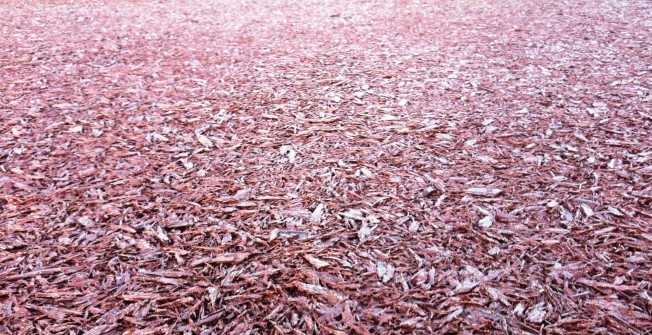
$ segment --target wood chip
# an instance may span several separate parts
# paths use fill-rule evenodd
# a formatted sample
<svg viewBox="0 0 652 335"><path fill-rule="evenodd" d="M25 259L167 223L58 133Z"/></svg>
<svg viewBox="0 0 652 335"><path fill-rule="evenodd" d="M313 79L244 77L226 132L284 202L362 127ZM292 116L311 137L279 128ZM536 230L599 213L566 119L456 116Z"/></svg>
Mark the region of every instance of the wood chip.
<svg viewBox="0 0 652 335"><path fill-rule="evenodd" d="M304 259L306 259L313 267L317 269L321 269L326 267L330 265L331 264L327 262L317 258L311 255L307 254L305 256L304 254Z"/></svg>
<svg viewBox="0 0 652 335"><path fill-rule="evenodd" d="M205 257L194 260L190 264L191 267L197 266L203 264L228 264L233 263L237 264L243 261L250 256L250 253L226 253L213 257Z"/></svg>
<svg viewBox="0 0 652 335"><path fill-rule="evenodd" d="M470 188L466 190L466 193L473 195L490 197L495 196L496 196L502 193L502 190L493 188L492 189L488 188Z"/></svg>

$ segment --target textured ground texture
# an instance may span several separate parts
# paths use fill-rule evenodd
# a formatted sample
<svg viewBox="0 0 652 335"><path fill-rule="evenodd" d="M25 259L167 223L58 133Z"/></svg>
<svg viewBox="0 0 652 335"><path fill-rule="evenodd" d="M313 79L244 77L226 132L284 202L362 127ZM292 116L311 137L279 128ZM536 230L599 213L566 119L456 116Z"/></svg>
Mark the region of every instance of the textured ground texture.
<svg viewBox="0 0 652 335"><path fill-rule="evenodd" d="M652 5L651 1L267 1L2 2L0 11L0 334L422 334L445 333L547 334L642 334L652 330Z"/></svg>

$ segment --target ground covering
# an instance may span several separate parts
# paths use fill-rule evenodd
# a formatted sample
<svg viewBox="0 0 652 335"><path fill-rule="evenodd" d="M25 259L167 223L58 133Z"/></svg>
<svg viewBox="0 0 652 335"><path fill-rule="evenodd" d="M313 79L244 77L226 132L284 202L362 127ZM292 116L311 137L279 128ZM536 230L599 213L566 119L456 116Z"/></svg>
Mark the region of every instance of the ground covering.
<svg viewBox="0 0 652 335"><path fill-rule="evenodd" d="M463 332L513 334L640 334L652 329L652 140L652 3L648 1L288 1L45 1L0 3L0 334L423 334Z"/></svg>

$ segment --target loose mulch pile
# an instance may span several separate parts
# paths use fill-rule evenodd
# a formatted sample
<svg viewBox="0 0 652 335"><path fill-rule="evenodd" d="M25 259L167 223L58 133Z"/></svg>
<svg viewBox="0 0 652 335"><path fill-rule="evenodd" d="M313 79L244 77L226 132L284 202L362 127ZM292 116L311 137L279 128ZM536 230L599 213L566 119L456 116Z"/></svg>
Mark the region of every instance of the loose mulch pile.
<svg viewBox="0 0 652 335"><path fill-rule="evenodd" d="M71 1L3 2L0 13L0 334L400 334L467 333L538 334L643 334L652 328L652 1L501 1L289 1L187 1Z"/></svg>

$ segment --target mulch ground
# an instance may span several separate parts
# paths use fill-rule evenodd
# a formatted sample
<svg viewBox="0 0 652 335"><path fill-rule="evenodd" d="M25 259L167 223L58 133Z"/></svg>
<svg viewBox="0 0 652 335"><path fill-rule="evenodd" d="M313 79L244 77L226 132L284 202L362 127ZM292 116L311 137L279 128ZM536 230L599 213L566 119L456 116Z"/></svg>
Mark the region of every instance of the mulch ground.
<svg viewBox="0 0 652 335"><path fill-rule="evenodd" d="M642 334L652 330L652 1L469 1L187 1L72 1L2 2L0 13L0 334L423 334L446 333L545 334Z"/></svg>

